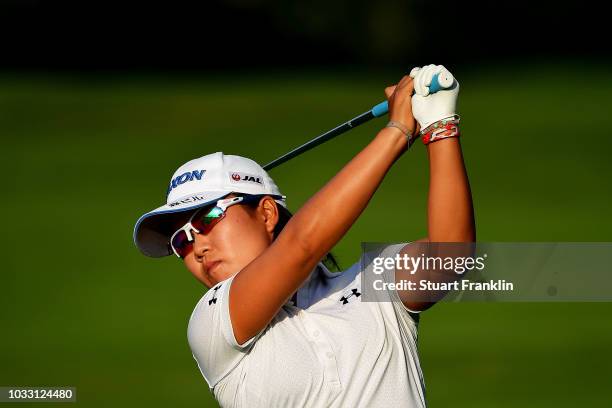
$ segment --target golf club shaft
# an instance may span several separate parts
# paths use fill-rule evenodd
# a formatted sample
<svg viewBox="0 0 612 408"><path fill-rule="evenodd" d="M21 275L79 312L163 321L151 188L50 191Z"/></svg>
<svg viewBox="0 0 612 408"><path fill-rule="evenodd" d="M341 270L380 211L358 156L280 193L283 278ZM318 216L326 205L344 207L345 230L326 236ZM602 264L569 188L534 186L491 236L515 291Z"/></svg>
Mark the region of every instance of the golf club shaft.
<svg viewBox="0 0 612 408"><path fill-rule="evenodd" d="M371 109L315 138L304 144L294 149L264 166L264 170L268 171L293 158L313 148L370 120L374 118L382 116L388 112L388 101L383 101L375 106ZM434 93L451 85L453 80L451 76L450 85L446 85L448 78L446 78L442 81L446 86L441 85L438 79L438 74L434 74L429 89L430 93Z"/></svg>
<svg viewBox="0 0 612 408"><path fill-rule="evenodd" d="M375 117L372 112L372 109L336 127L300 146L292 150L284 155L265 165L263 168L267 171L323 143L349 130L370 120Z"/></svg>

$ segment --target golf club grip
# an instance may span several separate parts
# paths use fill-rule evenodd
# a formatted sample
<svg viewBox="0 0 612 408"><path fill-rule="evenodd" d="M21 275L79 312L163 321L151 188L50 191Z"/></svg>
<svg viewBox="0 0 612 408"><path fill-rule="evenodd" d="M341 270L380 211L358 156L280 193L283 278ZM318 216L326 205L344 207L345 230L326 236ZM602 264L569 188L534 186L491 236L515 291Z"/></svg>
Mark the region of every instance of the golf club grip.
<svg viewBox="0 0 612 408"><path fill-rule="evenodd" d="M388 101L383 101L373 107L371 111L374 117L379 117L384 115L388 113ZM435 93L452 85L452 81L451 80L450 85L446 86L442 86L438 80L439 74L434 74L432 78L431 83L429 86L429 90L430 94Z"/></svg>

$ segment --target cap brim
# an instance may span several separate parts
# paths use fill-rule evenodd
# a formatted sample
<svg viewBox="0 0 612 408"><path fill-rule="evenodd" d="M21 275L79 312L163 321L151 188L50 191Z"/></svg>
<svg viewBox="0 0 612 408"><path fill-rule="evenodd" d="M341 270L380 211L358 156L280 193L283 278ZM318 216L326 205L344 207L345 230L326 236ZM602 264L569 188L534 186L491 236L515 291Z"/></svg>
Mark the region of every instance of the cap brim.
<svg viewBox="0 0 612 408"><path fill-rule="evenodd" d="M135 244L144 255L151 257L164 257L172 254L172 250L168 246L169 239L174 231L173 229L177 221L185 215L182 213L208 205L231 193L230 191L214 191L188 196L174 202L155 209L141 216L138 220L135 226L133 236Z"/></svg>

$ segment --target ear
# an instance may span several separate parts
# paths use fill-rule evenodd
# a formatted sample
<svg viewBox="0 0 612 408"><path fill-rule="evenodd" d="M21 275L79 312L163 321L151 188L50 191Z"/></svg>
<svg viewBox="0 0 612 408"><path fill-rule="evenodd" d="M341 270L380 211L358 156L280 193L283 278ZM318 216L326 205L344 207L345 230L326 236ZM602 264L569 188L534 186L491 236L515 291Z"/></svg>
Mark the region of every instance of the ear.
<svg viewBox="0 0 612 408"><path fill-rule="evenodd" d="M258 208L258 214L264 223L267 232L272 241L273 236L273 232L279 220L279 213L277 205L278 205L271 196L264 196L260 201Z"/></svg>

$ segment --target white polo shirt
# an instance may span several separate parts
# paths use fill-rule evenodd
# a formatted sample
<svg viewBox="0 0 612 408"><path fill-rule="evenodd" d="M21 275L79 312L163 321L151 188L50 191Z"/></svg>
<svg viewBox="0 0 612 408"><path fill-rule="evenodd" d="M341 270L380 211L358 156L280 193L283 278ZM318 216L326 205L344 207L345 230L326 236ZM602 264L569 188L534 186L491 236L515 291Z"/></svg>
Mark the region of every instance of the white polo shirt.
<svg viewBox="0 0 612 408"><path fill-rule="evenodd" d="M288 302L259 334L240 346L235 339L230 321L228 296L233 277L218 284L209 290L196 305L189 322L188 338L191 349L201 372L218 402L223 407L425 407L424 384L417 351L417 337L418 315L408 312L395 293L382 296L394 296L395 302L361 302L361 266L359 262L341 273L332 273L320 262L297 292L297 305ZM397 244L387 248L382 255L393 256L406 244Z"/></svg>

